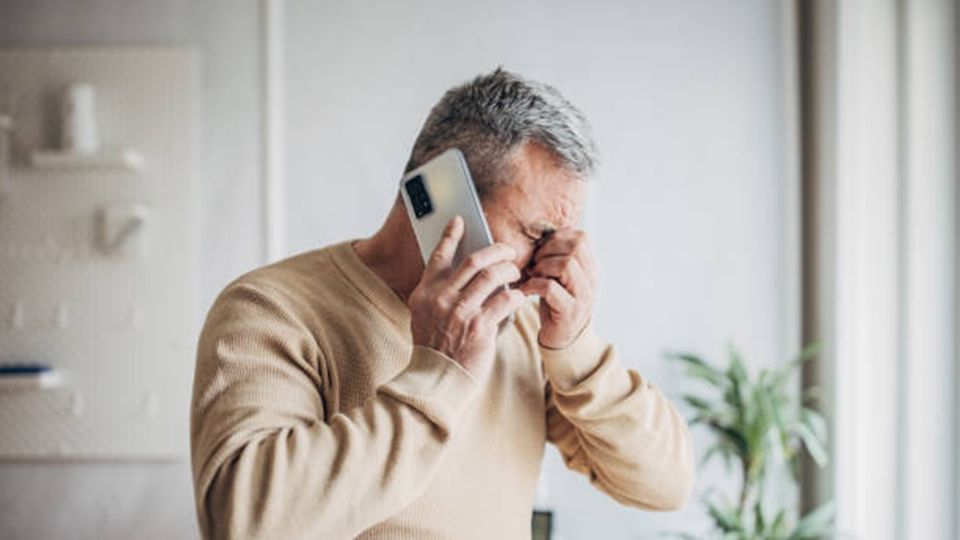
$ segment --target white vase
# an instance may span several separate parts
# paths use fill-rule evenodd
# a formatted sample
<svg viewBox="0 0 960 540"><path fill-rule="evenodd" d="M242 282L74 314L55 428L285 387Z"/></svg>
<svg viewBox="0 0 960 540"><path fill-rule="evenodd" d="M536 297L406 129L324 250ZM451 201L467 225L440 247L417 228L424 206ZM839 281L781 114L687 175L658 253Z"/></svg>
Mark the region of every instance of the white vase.
<svg viewBox="0 0 960 540"><path fill-rule="evenodd" d="M95 113L95 91L92 85L84 83L76 83L68 86L64 92L61 103L61 145L63 150L82 153L95 153L99 148L99 144Z"/></svg>

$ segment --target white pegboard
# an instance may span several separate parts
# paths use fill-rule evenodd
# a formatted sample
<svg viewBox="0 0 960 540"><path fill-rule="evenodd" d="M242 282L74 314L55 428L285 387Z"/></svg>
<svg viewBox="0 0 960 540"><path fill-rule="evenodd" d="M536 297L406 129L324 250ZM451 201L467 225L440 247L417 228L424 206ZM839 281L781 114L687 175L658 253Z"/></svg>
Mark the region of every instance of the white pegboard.
<svg viewBox="0 0 960 540"><path fill-rule="evenodd" d="M192 51L181 49L0 49L0 90L5 91L13 119L13 159L8 187L0 198L0 362L37 361L52 364L65 378L57 389L0 392L0 458L43 458L178 457L187 455L189 403L197 329L196 304L198 285L198 183L199 60ZM57 95L71 82L89 82L96 88L96 114L102 148L136 148L145 162L141 172L40 170L29 166L29 152L57 144ZM144 229L146 252L109 255L98 248L98 214L110 205L140 204L150 210Z"/></svg>

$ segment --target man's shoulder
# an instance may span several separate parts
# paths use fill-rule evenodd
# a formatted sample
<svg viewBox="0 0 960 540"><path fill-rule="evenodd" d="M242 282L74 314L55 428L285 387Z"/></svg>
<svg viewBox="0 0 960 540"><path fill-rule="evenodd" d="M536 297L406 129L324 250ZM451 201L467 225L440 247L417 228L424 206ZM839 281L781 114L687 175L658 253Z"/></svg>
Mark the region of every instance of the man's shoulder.
<svg viewBox="0 0 960 540"><path fill-rule="evenodd" d="M343 248L344 242L300 253L276 262L256 268L241 275L229 283L220 294L218 300L229 297L237 291L252 290L281 302L291 301L320 293L326 289L336 290L337 286L338 272L335 256L336 251Z"/></svg>

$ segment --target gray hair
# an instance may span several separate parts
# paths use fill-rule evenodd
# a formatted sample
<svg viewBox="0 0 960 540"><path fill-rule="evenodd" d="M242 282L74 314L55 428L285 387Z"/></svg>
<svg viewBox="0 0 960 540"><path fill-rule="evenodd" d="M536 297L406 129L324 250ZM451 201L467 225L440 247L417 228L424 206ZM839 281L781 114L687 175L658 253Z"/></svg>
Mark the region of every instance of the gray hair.
<svg viewBox="0 0 960 540"><path fill-rule="evenodd" d="M527 79L498 67L495 71L450 89L432 109L415 142L405 172L413 170L449 148L458 147L465 156L479 194L483 198L495 186L509 181L511 169L511 152L526 142L537 142L559 158L559 165L585 179L591 175L597 163L597 150L587 121L584 115L551 86Z"/></svg>

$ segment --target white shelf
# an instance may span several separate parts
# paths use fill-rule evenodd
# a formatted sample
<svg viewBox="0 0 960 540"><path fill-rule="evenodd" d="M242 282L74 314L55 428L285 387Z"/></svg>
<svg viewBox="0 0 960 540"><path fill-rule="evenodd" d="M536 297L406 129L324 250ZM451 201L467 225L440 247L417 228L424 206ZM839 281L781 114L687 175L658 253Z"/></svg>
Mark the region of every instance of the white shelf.
<svg viewBox="0 0 960 540"><path fill-rule="evenodd" d="M54 150L36 150L31 155L31 164L34 168L41 169L70 171L71 170L109 170L135 172L141 170L143 163L142 155L137 151L129 149L119 149L121 150L104 151L93 153L85 153Z"/></svg>

